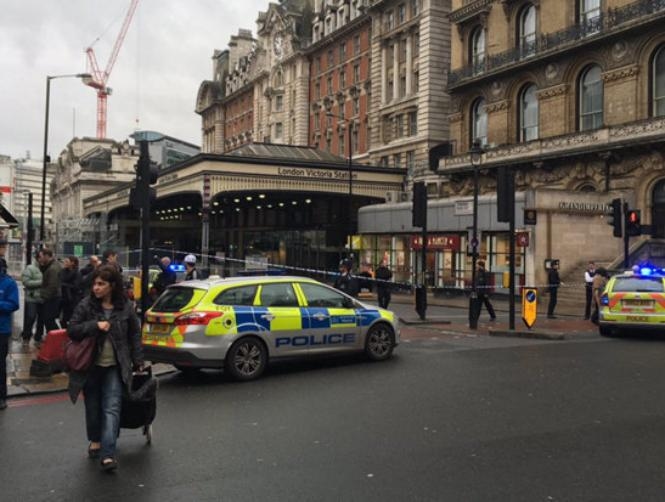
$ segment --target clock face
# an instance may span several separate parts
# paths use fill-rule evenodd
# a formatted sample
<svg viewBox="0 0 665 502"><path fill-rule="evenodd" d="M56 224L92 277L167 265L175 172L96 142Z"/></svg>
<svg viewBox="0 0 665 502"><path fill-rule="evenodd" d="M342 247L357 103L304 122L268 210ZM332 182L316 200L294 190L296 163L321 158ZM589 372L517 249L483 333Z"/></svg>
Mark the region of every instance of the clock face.
<svg viewBox="0 0 665 502"><path fill-rule="evenodd" d="M281 35L276 35L274 38L273 43L273 47L274 53L277 58L281 58L283 55L283 39Z"/></svg>

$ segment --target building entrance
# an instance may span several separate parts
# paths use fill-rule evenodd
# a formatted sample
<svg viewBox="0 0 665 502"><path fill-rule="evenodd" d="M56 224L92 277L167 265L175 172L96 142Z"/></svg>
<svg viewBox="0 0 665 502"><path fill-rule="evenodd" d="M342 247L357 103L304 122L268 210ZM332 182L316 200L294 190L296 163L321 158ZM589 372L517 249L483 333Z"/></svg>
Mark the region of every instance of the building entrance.
<svg viewBox="0 0 665 502"><path fill-rule="evenodd" d="M652 237L665 238L665 180L661 180L654 187L652 196L653 200L653 205L652 222L653 228Z"/></svg>

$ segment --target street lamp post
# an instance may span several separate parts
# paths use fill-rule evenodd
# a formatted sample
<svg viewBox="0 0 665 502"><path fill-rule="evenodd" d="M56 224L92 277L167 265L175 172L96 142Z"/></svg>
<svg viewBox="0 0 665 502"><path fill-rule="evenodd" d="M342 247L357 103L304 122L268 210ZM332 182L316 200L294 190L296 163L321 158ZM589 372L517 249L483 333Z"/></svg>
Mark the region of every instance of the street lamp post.
<svg viewBox="0 0 665 502"><path fill-rule="evenodd" d="M478 237L478 203L479 181L479 167L483 150L479 140L475 139L469 152L471 162L473 169L473 211L472 234L471 246L472 258L472 289L470 297L469 314L469 327L472 329L477 329L481 306L479 301L477 287L477 263L479 242Z"/></svg>
<svg viewBox="0 0 665 502"><path fill-rule="evenodd" d="M347 161L349 179L348 194L348 209L349 211L347 232L348 231L349 256L352 260L353 252L353 235L354 231L353 220L353 171L352 156L353 152L352 143L352 133L353 121L327 111L326 115L332 117L342 120L346 123L348 151L348 163Z"/></svg>
<svg viewBox="0 0 665 502"><path fill-rule="evenodd" d="M48 155L48 142L49 120L50 88L50 84L51 80L59 78L73 78L88 79L92 77L89 73L79 73L77 74L51 75L46 75L46 93L45 116L45 123L43 151L43 165L42 180L41 197L40 220L40 240L41 246L43 246L45 235L45 204L46 182L47 169L50 159Z"/></svg>

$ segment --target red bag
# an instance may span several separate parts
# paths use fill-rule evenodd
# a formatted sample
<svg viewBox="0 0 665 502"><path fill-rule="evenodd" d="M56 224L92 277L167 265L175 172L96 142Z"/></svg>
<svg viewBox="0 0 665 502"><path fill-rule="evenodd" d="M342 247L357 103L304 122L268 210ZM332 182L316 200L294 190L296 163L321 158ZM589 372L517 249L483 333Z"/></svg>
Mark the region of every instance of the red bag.
<svg viewBox="0 0 665 502"><path fill-rule="evenodd" d="M71 371L82 372L87 371L93 363L96 355L97 341L97 336L88 336L79 341L70 340L65 346L64 357L65 366Z"/></svg>

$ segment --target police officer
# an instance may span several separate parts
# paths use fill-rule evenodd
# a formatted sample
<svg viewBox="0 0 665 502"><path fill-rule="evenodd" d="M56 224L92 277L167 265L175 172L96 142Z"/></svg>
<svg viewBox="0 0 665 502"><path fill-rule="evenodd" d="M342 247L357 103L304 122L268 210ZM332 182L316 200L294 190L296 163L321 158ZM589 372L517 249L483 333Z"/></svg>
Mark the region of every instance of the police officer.
<svg viewBox="0 0 665 502"><path fill-rule="evenodd" d="M352 264L350 260L341 260L339 267L339 274L336 279L334 285L335 288L353 297L357 297L359 290L358 281L351 273Z"/></svg>
<svg viewBox="0 0 665 502"><path fill-rule="evenodd" d="M184 281L195 280L199 278L199 274L196 268L196 258L194 254L189 254L185 256L183 261L185 266L186 273Z"/></svg>

